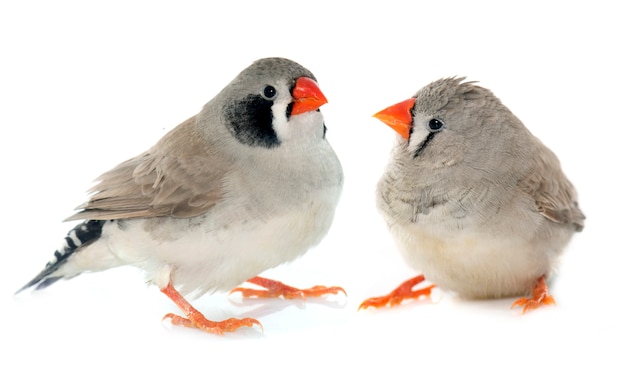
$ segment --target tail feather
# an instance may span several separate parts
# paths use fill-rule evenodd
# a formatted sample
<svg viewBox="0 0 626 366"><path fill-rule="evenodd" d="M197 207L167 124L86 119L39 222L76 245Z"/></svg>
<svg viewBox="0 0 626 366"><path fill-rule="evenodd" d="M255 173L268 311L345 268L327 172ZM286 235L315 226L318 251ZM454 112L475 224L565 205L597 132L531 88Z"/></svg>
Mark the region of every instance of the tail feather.
<svg viewBox="0 0 626 366"><path fill-rule="evenodd" d="M37 285L36 290L39 290L48 286L59 280L63 276L55 276L54 273L75 253L82 248L94 242L100 238L105 221L101 220L88 220L79 224L68 232L61 247L55 251L54 256L45 266L41 272L25 285L16 292L16 294L21 292L33 286Z"/></svg>

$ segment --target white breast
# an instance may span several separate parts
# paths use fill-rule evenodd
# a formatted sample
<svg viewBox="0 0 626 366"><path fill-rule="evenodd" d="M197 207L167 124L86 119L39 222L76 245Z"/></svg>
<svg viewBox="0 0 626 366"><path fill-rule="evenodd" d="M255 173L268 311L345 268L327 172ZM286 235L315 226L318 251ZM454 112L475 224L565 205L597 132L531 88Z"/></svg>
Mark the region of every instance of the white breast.
<svg viewBox="0 0 626 366"><path fill-rule="evenodd" d="M216 226L213 220L205 216L188 219L133 220L128 222L126 227L120 228L114 225L109 226L105 236L101 239L113 254L126 264L132 264L145 270L147 280L163 288L171 278L175 286L184 294L198 290L198 296L208 291L221 290L229 290L265 270L294 259L302 255L312 246L319 243L330 227L334 213L334 207L322 202L311 202L308 210L298 209L281 216L274 217L267 221L235 221L228 225Z"/></svg>

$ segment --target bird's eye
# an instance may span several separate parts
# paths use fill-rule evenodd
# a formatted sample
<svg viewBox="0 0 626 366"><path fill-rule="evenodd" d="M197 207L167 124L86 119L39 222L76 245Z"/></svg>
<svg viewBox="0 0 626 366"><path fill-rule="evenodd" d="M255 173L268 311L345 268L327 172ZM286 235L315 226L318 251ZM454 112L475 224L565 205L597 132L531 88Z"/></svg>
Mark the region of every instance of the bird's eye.
<svg viewBox="0 0 626 366"><path fill-rule="evenodd" d="M444 124L441 120L434 118L428 122L428 127L431 132L436 132L444 128Z"/></svg>
<svg viewBox="0 0 626 366"><path fill-rule="evenodd" d="M272 86L270 85L266 85L268 86L265 86L262 93L264 98L268 99L269 100L273 100L275 97L277 93L276 89Z"/></svg>

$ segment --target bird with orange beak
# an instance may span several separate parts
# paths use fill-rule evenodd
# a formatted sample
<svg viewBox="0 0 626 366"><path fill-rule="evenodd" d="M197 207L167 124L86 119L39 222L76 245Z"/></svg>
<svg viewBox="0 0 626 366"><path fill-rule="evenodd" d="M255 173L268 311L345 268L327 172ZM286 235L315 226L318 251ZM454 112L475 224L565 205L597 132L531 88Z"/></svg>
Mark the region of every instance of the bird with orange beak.
<svg viewBox="0 0 626 366"><path fill-rule="evenodd" d="M197 296L216 291L229 291L247 280L266 289L236 288L243 296L299 298L344 292L342 288L318 286L302 290L257 276L265 270L295 259L320 242L330 228L343 185L342 166L326 138L326 126L319 108L327 102L311 72L293 61L280 58L260 59L244 70L194 116L177 126L147 151L122 163L100 176L90 198L69 220L82 220L68 235L43 270L19 291L34 286L38 289L85 272L98 271L124 265L136 266L144 271L147 282L155 285L181 309L182 315L166 314L173 324L196 328L216 334L234 331L243 326L261 325L258 320L249 318L209 321L183 297L189 294Z"/></svg>
<svg viewBox="0 0 626 366"><path fill-rule="evenodd" d="M383 110L374 115L399 134L385 171L378 183L376 198L377 206L407 263L422 274L407 281L387 295L364 300L360 308L396 305L407 299L429 296L434 285L415 289L417 285L427 280L443 289L467 298L478 299L523 296L512 305L521 306L524 312L554 302L546 282L554 273L559 257L575 232L582 230L585 217L579 208L576 191L563 172L556 155L527 130L520 120L490 91L471 82L463 82L463 78L449 78L436 81L419 90L413 97Z"/></svg>

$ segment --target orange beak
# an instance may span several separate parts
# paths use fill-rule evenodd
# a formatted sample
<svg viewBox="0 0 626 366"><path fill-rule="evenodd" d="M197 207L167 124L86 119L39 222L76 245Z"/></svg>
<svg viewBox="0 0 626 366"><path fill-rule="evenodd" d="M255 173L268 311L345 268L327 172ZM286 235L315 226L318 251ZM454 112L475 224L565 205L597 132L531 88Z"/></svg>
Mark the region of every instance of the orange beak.
<svg viewBox="0 0 626 366"><path fill-rule="evenodd" d="M396 131L398 133L404 138L408 140L410 135L410 131L412 126L412 118L411 110L415 103L415 98L411 98L391 106L373 115L376 118L380 120Z"/></svg>
<svg viewBox="0 0 626 366"><path fill-rule="evenodd" d="M294 100L293 106L291 111L291 115L295 115L316 110L321 106L328 102L326 98L315 81L307 77L299 77L296 81L296 83L292 93Z"/></svg>

